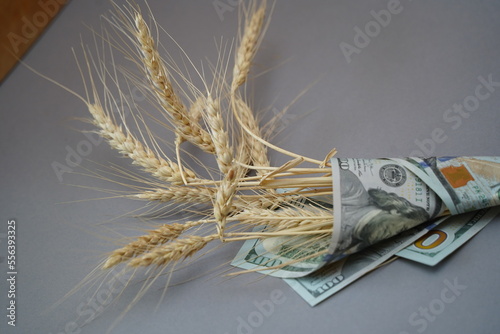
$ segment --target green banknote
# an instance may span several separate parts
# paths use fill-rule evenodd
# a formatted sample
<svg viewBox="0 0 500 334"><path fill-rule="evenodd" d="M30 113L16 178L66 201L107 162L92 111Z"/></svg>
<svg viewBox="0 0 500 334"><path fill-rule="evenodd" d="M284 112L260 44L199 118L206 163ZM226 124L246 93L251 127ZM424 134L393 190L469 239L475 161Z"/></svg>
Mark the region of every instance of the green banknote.
<svg viewBox="0 0 500 334"><path fill-rule="evenodd" d="M356 159L352 158L331 158L333 195L331 200L334 222L330 240L323 239L321 243L315 243L313 239L284 236L246 242L232 265L251 270L260 271L269 275L285 278L294 278L305 276L331 262L337 262L370 246L388 239L421 224L449 213L455 215L500 204L500 157L433 157L429 158ZM321 252L327 254L320 256L314 255Z"/></svg>
<svg viewBox="0 0 500 334"><path fill-rule="evenodd" d="M440 225L427 233L414 243L396 254L398 256L428 265L433 266L437 264L465 243L482 229L500 213L500 207L492 207L494 208L484 209L459 215L449 217Z"/></svg>
<svg viewBox="0 0 500 334"><path fill-rule="evenodd" d="M441 200L427 183L406 167L390 159L371 159L331 158L333 189L334 224L329 253L325 258L326 262L337 261L348 255L358 252L371 245L387 239L437 217L443 213L445 209Z"/></svg>
<svg viewBox="0 0 500 334"><path fill-rule="evenodd" d="M323 263L323 256L313 256L329 247L329 240L325 239L321 241L312 243L308 242L308 237L274 237L262 240L258 239L247 240L243 245L234 259L230 264L236 267L247 270L255 270L263 274L281 278L289 278L305 276L319 268ZM294 259L307 257L307 260L298 261L294 261ZM278 269L274 269L278 266L282 266ZM285 266L280 265L287 263ZM258 228L253 231L258 231Z"/></svg>
<svg viewBox="0 0 500 334"><path fill-rule="evenodd" d="M440 157L418 158L390 159L410 170L419 177L439 196L453 215L495 206L500 204L500 157Z"/></svg>
<svg viewBox="0 0 500 334"><path fill-rule="evenodd" d="M357 253L348 256L338 261L331 263L312 273L307 276L295 278L287 278L283 280L288 284L307 302L312 306L316 305L344 288L361 277L377 268L393 257L397 252L411 244L424 235L442 221L442 219L424 227L420 226L403 232L396 236L371 246Z"/></svg>

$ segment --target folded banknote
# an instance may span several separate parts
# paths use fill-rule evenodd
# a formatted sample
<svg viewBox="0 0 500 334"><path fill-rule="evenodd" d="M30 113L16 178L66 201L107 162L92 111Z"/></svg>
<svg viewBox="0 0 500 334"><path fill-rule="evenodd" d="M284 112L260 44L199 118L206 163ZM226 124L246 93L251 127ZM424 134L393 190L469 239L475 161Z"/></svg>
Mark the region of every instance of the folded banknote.
<svg viewBox="0 0 500 334"><path fill-rule="evenodd" d="M258 270L268 275L286 278L293 278L305 276L319 269L328 263L339 261L352 254L357 253L373 245L440 217L458 214L500 205L500 157L447 157L417 158L406 158L356 159L352 158L331 158L331 164L333 197L330 202L333 207L333 227L330 242L314 245L298 238L290 239L283 237L261 240L257 239L246 242L232 264L247 269ZM301 242L308 247L303 253L312 254L305 261L296 261L293 256L299 252L289 252L291 242ZM329 249L327 254L314 256L314 249L321 250ZM282 265L278 270L269 268Z"/></svg>

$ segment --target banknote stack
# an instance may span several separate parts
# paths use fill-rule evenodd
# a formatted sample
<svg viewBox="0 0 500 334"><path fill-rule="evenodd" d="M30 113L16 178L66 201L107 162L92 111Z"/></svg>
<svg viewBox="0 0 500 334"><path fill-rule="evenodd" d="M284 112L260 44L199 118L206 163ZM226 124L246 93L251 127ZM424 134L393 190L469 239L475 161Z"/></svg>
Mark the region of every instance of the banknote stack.
<svg viewBox="0 0 500 334"><path fill-rule="evenodd" d="M331 158L333 189L333 196L317 198L321 205L333 207L334 219L332 236L329 244L317 247L328 247L328 253L295 262L289 246L282 238L269 238L263 241L256 239L246 241L231 264L236 267L282 278L312 306L319 303L351 283L395 257L401 257L429 265L434 266L476 234L500 213L500 157L433 157L429 158L403 158L365 159ZM270 269L281 263L291 263L278 270Z"/></svg>

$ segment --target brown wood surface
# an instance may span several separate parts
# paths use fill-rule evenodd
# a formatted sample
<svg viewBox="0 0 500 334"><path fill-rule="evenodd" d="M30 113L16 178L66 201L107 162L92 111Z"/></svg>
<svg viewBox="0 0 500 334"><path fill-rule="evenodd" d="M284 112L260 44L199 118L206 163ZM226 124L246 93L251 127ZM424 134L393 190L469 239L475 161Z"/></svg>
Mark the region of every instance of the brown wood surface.
<svg viewBox="0 0 500 334"><path fill-rule="evenodd" d="M0 0L0 82L2 81L17 62L41 34L50 22L57 14L68 0Z"/></svg>

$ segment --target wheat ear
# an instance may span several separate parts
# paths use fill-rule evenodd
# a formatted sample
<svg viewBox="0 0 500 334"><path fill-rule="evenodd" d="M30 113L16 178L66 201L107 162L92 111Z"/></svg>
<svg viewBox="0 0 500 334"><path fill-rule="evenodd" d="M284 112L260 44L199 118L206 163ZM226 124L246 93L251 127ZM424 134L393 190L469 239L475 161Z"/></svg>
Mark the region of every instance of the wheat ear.
<svg viewBox="0 0 500 334"><path fill-rule="evenodd" d="M237 171L234 167L226 174L219 187L216 196L215 201L213 205L214 209L214 216L218 223L217 229L221 240L222 242L224 238L224 231L226 223L226 219L231 212L233 207L233 199L237 191L238 183Z"/></svg>
<svg viewBox="0 0 500 334"><path fill-rule="evenodd" d="M178 239L168 244L154 248L151 251L133 259L128 264L128 266L133 267L147 266L152 265L161 266L184 259L193 255L204 247L210 242L219 238L218 234L213 234L215 235L203 236L192 235L182 239Z"/></svg>
<svg viewBox="0 0 500 334"><path fill-rule="evenodd" d="M256 53L261 39L266 10L266 2L264 0L256 11L254 2L249 11L252 14L247 14L243 34L238 48L236 52L235 63L233 70L233 77L231 85L231 101L234 112L238 113L243 124L255 134L261 138L261 133L259 125L251 109L236 90L247 80L251 65ZM247 146L251 148L250 155L251 160L254 165L268 168L269 164L266 147L247 133L243 131L242 137ZM261 171L257 171L258 175L262 175Z"/></svg>
<svg viewBox="0 0 500 334"><path fill-rule="evenodd" d="M119 249L113 251L108 257L103 267L105 269L110 268L146 252L154 247L175 239L186 230L201 223L195 221L191 221L182 224L178 223L168 224L163 225L157 229L149 231L149 234L140 237L136 240Z"/></svg>
<svg viewBox="0 0 500 334"><path fill-rule="evenodd" d="M249 153L252 164L261 167L269 167L270 164L267 153L267 147L243 130L242 136L247 145L250 149ZM253 133L260 137L261 137L260 127L251 109L246 102L242 100L239 96L234 96L234 105L235 111L240 117L241 122ZM257 170L257 175L264 175L266 171L261 169Z"/></svg>
<svg viewBox="0 0 500 334"><path fill-rule="evenodd" d="M171 186L168 188L158 188L153 190L149 190L136 194L130 195L130 197L154 201L165 202L172 201L178 203L208 203L212 201L216 194L216 190L212 188L204 187Z"/></svg>
<svg viewBox="0 0 500 334"><path fill-rule="evenodd" d="M210 96L206 99L205 118L206 122L210 131L216 154L216 159L221 173L227 174L233 162L233 154L229 142L229 137L224 125L224 120L222 116L219 103Z"/></svg>
<svg viewBox="0 0 500 334"><path fill-rule="evenodd" d="M205 98L203 95L199 95L190 105L189 110L190 117L194 122L198 122L202 116L202 113L204 109L205 105Z"/></svg>
<svg viewBox="0 0 500 334"><path fill-rule="evenodd" d="M89 111L93 117L93 123L100 129L99 133L102 137L107 139L111 147L133 160L133 164L139 165L146 171L150 173L154 176L163 181L176 183L182 181L178 165L172 162L157 156L151 149L144 145L130 133L127 130L123 131L121 126L116 125L111 117L105 112L100 104L88 104ZM194 172L185 169L184 172L187 177L191 179L196 179Z"/></svg>
<svg viewBox="0 0 500 334"><path fill-rule="evenodd" d="M259 43L261 39L261 34L266 11L266 2L262 1L261 5L256 11L250 10L253 13L250 19L246 22L242 39L236 53L235 65L233 71L233 78L231 88L233 92L244 83L247 79L251 64L258 48ZM255 7L255 4L251 5Z"/></svg>
<svg viewBox="0 0 500 334"><path fill-rule="evenodd" d="M161 58L149 30L140 12L135 12L135 33L142 56L142 60L146 69L146 73L154 88L154 92L162 108L166 111L177 131L187 140L198 146L205 151L210 153L214 153L215 149L208 133L200 127L198 123L192 120L180 97L176 94L168 77L168 71Z"/></svg>

